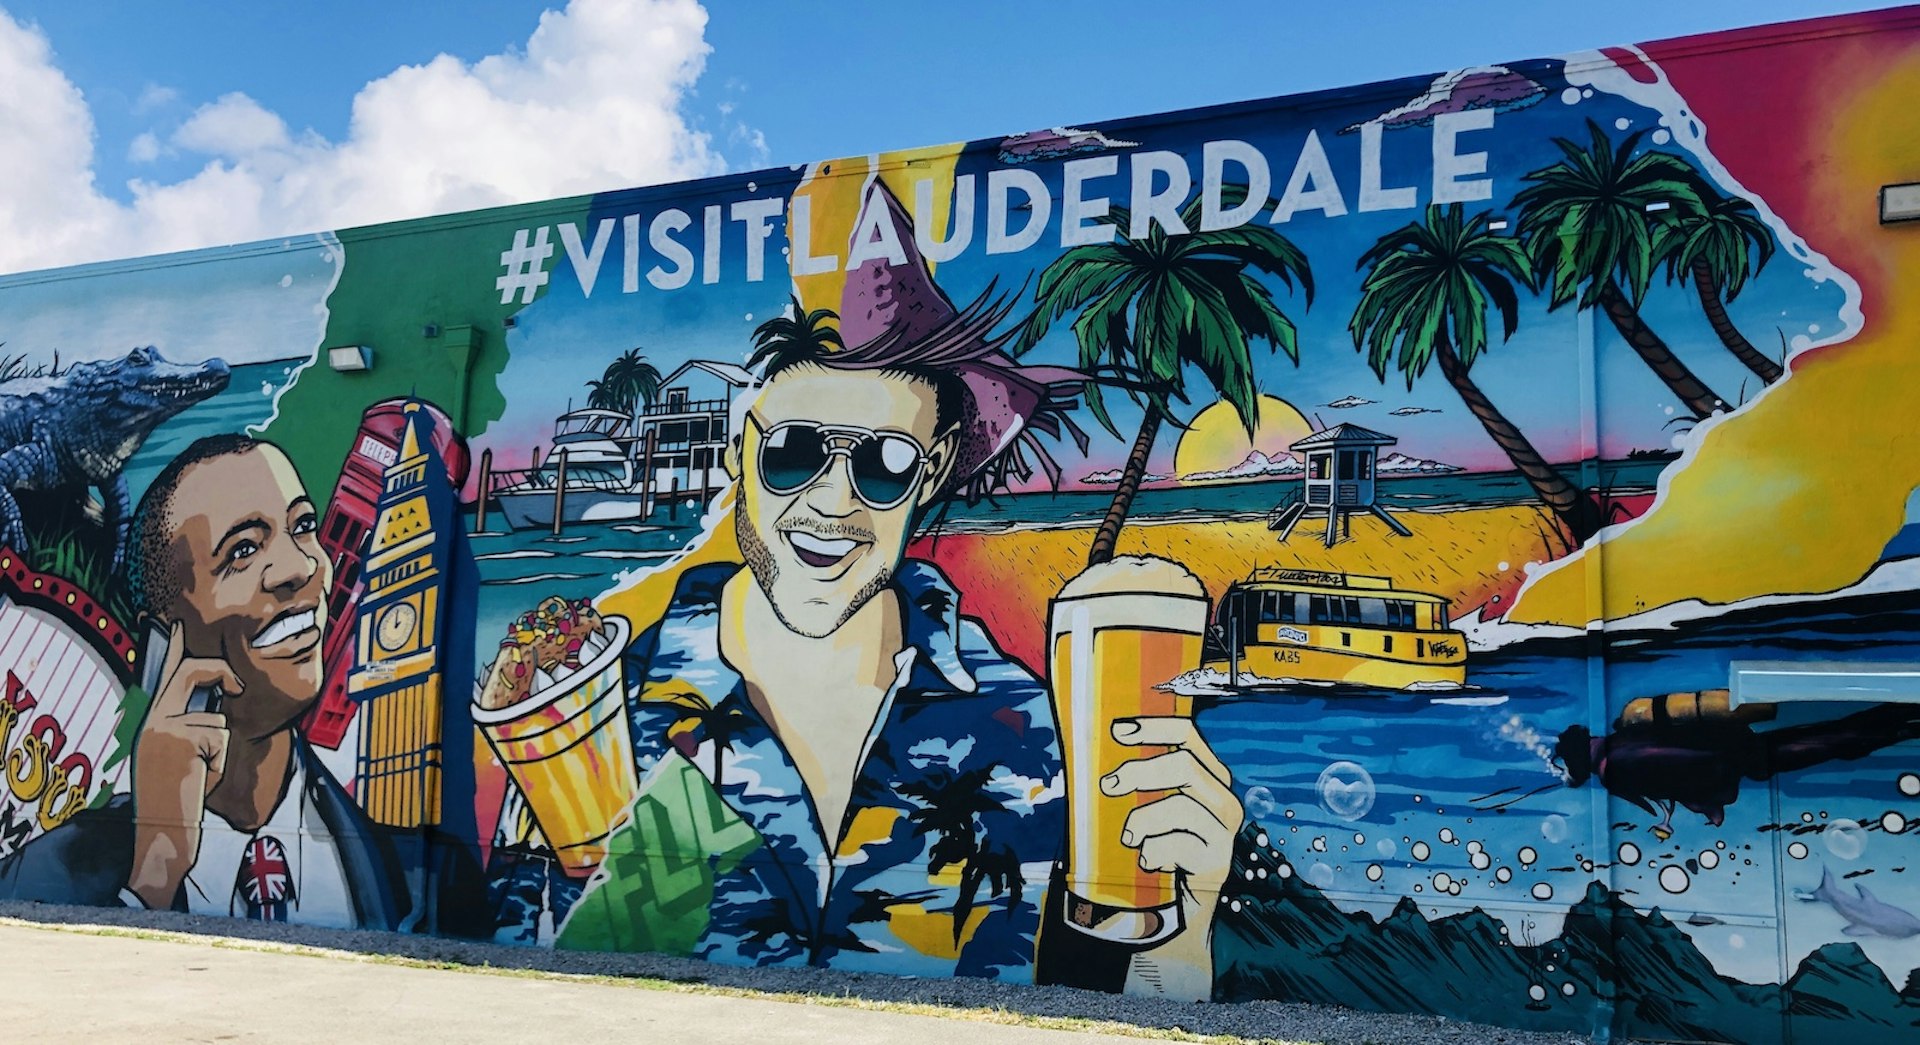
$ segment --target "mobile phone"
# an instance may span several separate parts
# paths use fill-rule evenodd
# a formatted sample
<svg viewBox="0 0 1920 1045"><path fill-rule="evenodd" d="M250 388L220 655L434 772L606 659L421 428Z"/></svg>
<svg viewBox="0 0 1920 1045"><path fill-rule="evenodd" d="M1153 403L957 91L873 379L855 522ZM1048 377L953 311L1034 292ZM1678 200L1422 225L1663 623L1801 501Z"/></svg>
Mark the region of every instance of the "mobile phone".
<svg viewBox="0 0 1920 1045"><path fill-rule="evenodd" d="M142 654L142 685L150 700L157 697L160 686L165 680L160 677L169 653L170 630L166 623L149 618ZM195 686L189 697L185 709L187 713L220 712L224 696L223 690L216 684Z"/></svg>

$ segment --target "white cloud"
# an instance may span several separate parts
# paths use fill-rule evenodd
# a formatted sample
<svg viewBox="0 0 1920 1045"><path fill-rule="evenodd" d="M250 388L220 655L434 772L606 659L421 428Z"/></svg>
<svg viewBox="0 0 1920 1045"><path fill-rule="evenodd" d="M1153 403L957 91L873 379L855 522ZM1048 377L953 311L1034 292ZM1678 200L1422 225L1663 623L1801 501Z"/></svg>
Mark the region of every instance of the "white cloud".
<svg viewBox="0 0 1920 1045"><path fill-rule="evenodd" d="M250 156L288 148L291 144L286 124L279 116L265 109L244 93L234 92L196 110L172 135L171 142L181 149L240 160Z"/></svg>
<svg viewBox="0 0 1920 1045"><path fill-rule="evenodd" d="M162 155L163 147L157 136L151 132L146 132L137 136L130 144L127 153L129 160L136 163L151 163Z"/></svg>
<svg viewBox="0 0 1920 1045"><path fill-rule="evenodd" d="M109 199L94 185L92 116L78 88L59 70L43 33L0 13L0 153L12 158L0 168L0 272L229 243L710 175L726 168L709 135L691 128L682 107L704 67L706 12L696 0L571 0L564 11L546 11L524 45L470 64L448 55L396 70L366 85L353 99L349 130L340 142L289 131L282 119L241 93L202 106L167 139L175 148L211 157L203 169L177 182L134 180L130 204ZM158 136L130 147L131 158L162 154ZM143 95L140 104L167 102L160 87Z"/></svg>
<svg viewBox="0 0 1920 1045"><path fill-rule="evenodd" d="M135 115L145 115L159 109L170 105L179 99L179 92L175 89L154 83L150 83L145 86L133 105L132 110Z"/></svg>

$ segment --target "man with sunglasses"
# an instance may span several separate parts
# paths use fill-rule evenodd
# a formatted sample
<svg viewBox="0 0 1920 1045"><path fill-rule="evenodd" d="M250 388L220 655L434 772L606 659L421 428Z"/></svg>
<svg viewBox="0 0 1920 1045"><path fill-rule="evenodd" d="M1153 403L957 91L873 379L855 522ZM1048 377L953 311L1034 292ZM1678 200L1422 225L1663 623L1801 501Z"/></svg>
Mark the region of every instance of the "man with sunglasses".
<svg viewBox="0 0 1920 1045"><path fill-rule="evenodd" d="M934 565L905 555L916 528L948 498L991 488L1053 466L1032 434L1080 436L1066 416L1084 379L1078 372L1017 364L992 332L1009 311L987 294L957 311L916 260L905 266L864 265L849 274L840 328L848 347L825 353L789 342L763 349L764 384L736 424L726 466L736 481L730 517L743 561L686 568L661 619L641 625L624 664L640 796L591 880L555 891L552 879L497 882L505 938L533 940L542 902L552 906L558 947L667 951L742 965L808 965L919 976L988 976L1207 998L1211 988L1210 903L1226 874L1241 810L1189 721L1143 719L1123 743L1154 743L1167 752L1118 767L1108 792L1165 791L1161 813L1191 808L1198 822L1127 846L1176 845L1191 895L1182 930L1150 950L1105 944L1065 927L1057 872L1069 831L1060 741L1045 683L1001 652ZM905 220L884 190L867 198Z"/></svg>

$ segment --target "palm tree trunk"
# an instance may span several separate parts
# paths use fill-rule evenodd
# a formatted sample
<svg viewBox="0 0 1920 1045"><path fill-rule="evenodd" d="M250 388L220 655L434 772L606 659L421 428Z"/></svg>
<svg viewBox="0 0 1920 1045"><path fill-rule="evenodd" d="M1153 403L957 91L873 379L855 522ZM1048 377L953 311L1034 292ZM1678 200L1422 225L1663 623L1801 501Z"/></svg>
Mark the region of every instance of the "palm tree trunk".
<svg viewBox="0 0 1920 1045"><path fill-rule="evenodd" d="M1436 356L1442 372L1467 407L1533 488L1539 498L1571 532L1576 543L1583 543L1601 528L1600 514L1593 501L1549 464L1519 429L1494 406L1471 378L1467 367L1457 356L1449 340L1443 335L1436 343Z"/></svg>
<svg viewBox="0 0 1920 1045"><path fill-rule="evenodd" d="M1769 385L1784 375L1782 367L1758 351L1732 323L1713 281L1711 268L1704 259L1696 259L1691 266L1694 285L1711 325L1725 347L1744 365Z"/></svg>
<svg viewBox="0 0 1920 1045"><path fill-rule="evenodd" d="M1150 405L1146 409L1142 425L1122 472L1119 483L1110 506L1097 531L1088 559L1089 566L1105 563L1113 558L1119 534L1133 500L1144 477L1149 457L1161 423L1160 412Z"/></svg>
<svg viewBox="0 0 1920 1045"><path fill-rule="evenodd" d="M1695 417L1704 420L1716 412L1729 410L1728 404L1708 388L1647 325L1632 304L1611 278L1601 288L1599 303L1622 337Z"/></svg>

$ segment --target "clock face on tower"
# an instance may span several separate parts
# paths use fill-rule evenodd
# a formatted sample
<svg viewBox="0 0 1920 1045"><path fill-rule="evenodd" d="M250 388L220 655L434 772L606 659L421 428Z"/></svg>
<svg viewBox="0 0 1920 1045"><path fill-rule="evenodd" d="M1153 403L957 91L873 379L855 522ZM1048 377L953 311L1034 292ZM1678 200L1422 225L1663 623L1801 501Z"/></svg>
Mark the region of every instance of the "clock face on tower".
<svg viewBox="0 0 1920 1045"><path fill-rule="evenodd" d="M381 649L390 652L401 649L413 638L418 618L418 611L412 603L402 602L387 607L380 615L376 623L376 641Z"/></svg>

